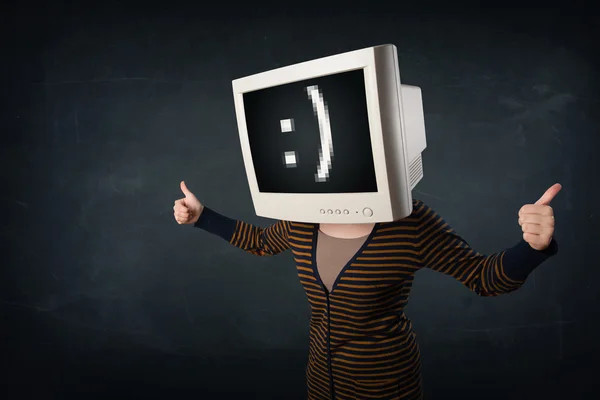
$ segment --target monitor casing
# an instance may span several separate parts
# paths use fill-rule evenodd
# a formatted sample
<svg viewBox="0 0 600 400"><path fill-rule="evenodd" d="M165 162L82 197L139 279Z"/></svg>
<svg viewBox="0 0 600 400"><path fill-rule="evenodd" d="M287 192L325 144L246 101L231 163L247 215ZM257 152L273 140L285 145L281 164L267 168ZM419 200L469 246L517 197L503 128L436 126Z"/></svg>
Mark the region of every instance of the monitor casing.
<svg viewBox="0 0 600 400"><path fill-rule="evenodd" d="M381 45L317 59L248 76L232 81L235 108L242 154L255 211L258 216L279 220L313 223L347 224L389 222L404 218L412 214L412 190L423 177L422 153L426 147L425 127L421 89L417 86L401 85L396 45ZM366 100L374 165L378 191L371 193L265 193L259 191L247 130L243 94L261 89L358 69L364 69Z"/></svg>

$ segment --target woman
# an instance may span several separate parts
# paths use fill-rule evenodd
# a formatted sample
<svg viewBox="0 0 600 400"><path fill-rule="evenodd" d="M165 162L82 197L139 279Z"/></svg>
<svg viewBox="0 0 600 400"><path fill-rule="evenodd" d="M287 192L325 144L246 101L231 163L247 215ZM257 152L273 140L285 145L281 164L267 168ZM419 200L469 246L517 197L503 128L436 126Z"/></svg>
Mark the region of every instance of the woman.
<svg viewBox="0 0 600 400"><path fill-rule="evenodd" d="M442 218L421 201L414 200L412 214L401 220L388 223L344 225L303 223L280 221L264 229L231 219L203 206L182 181L181 188L186 197L175 201L174 216L179 224L191 224L221 237L240 249L256 255L274 255L289 249L293 253L299 277L311 306L309 351L307 371L308 399L422 399L420 354L411 322L404 313L416 270L425 267L450 275L481 296L494 296L511 292L521 287L530 272L558 250L554 238L554 216L549 203L562 187L558 184L551 187L536 204L526 205L519 211L519 222L523 231L523 240L513 247L502 252L485 256L476 252L446 224Z"/></svg>

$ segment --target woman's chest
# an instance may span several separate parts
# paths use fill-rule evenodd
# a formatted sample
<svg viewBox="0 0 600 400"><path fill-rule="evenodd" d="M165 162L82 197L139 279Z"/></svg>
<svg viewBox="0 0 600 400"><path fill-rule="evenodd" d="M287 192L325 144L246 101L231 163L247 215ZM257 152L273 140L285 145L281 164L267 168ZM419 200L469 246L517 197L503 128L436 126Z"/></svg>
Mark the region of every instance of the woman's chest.
<svg viewBox="0 0 600 400"><path fill-rule="evenodd" d="M420 267L419 256L411 232L385 232L380 226L376 226L368 237L352 239L335 239L319 233L317 229L311 230L302 241L291 244L298 271L298 275L310 298L311 294L319 297L334 294L353 298L358 301L393 293L412 283L413 275Z"/></svg>

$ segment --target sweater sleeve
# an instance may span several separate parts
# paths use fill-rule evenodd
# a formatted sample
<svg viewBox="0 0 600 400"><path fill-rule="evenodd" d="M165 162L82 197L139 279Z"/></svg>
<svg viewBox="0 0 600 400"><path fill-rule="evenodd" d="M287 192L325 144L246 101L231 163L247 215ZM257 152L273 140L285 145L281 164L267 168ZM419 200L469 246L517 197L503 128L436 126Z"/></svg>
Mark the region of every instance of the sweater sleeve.
<svg viewBox="0 0 600 400"><path fill-rule="evenodd" d="M558 246L554 238L549 248L543 251L534 250L526 241L522 240L512 247L501 252L488 255L481 254L476 251L447 224L441 216L420 201L415 201L415 213L419 222L417 229L418 246L418 253L422 266L438 271L453 277L480 296L495 296L512 292L521 287L530 273L538 266L557 252Z"/></svg>
<svg viewBox="0 0 600 400"><path fill-rule="evenodd" d="M216 235L227 241L231 244L249 253L260 256L275 255L288 249L289 222L285 221L279 221L266 228L259 227L237 220L232 219L220 214L209 208L204 207L199 219L194 226Z"/></svg>

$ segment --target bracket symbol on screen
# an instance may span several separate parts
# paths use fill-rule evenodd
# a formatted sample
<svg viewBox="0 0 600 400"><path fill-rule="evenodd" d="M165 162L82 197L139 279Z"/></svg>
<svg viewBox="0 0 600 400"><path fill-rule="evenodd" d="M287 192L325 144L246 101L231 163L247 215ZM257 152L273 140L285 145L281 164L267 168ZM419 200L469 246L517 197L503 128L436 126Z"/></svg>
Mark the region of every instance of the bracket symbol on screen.
<svg viewBox="0 0 600 400"><path fill-rule="evenodd" d="M318 122L320 135L319 162L315 176L315 182L326 182L329 178L329 174L331 170L334 154L330 121L327 105L317 85L311 86L305 88L309 98L312 102L313 110ZM293 168L297 166L297 155L295 151L286 151L283 155L283 159L284 163L287 168ZM294 119L282 119L280 122L282 133L295 131Z"/></svg>

